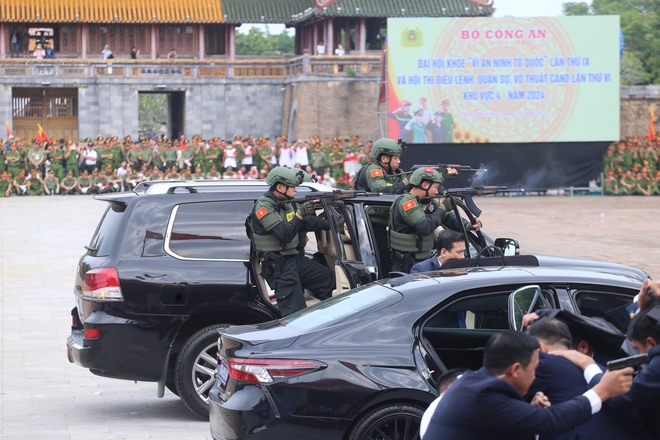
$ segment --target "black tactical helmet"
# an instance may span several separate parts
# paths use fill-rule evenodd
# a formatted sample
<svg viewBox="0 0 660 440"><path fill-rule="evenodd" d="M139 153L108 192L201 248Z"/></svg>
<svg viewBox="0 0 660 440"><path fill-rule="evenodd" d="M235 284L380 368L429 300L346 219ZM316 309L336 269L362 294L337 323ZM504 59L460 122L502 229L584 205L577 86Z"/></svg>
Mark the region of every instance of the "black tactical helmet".
<svg viewBox="0 0 660 440"><path fill-rule="evenodd" d="M290 169L286 167L277 167L271 170L266 178L266 183L271 187L277 183L281 183L288 186L292 186L297 187L302 183L304 178L302 170L298 170Z"/></svg>
<svg viewBox="0 0 660 440"><path fill-rule="evenodd" d="M387 138L381 138L374 143L371 154L377 160L381 154L394 155L401 155L403 150L401 145L397 141Z"/></svg>
<svg viewBox="0 0 660 440"><path fill-rule="evenodd" d="M443 175L435 169L428 167L419 168L413 172L409 180L409 184L413 186L421 186L422 181L427 180L432 182L443 183L444 179Z"/></svg>

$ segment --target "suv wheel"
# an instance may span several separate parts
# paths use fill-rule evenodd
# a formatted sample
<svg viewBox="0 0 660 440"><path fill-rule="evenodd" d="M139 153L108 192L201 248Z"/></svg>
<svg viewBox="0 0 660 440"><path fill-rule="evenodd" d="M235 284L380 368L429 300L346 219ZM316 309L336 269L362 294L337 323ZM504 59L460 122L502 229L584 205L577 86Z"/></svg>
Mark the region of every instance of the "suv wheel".
<svg viewBox="0 0 660 440"><path fill-rule="evenodd" d="M178 356L175 369L175 384L177 392L185 404L193 413L201 418L208 419L209 413L208 403L209 393L215 382L217 346L218 334L216 330L224 325L214 325L203 329L192 335L186 343Z"/></svg>
<svg viewBox="0 0 660 440"><path fill-rule="evenodd" d="M401 403L379 407L363 416L347 438L350 440L368 440L405 439L420 439L420 432L421 418L424 412L422 408L414 405Z"/></svg>

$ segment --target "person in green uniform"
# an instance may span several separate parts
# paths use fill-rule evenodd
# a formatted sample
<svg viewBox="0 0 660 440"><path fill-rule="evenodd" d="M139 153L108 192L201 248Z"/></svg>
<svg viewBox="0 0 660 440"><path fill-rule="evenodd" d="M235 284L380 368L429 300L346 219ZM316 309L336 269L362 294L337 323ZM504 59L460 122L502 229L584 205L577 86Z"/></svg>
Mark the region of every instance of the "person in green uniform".
<svg viewBox="0 0 660 440"><path fill-rule="evenodd" d="M161 155L163 162L163 166L167 168L172 168L176 169L177 150L174 143L167 145Z"/></svg>
<svg viewBox="0 0 660 440"><path fill-rule="evenodd" d="M180 158L179 160L181 169L186 168L193 169L193 164L195 153L193 146L195 144L191 144L186 141L185 145L185 149L180 150Z"/></svg>
<svg viewBox="0 0 660 440"><path fill-rule="evenodd" d="M205 178L211 180L217 180L221 179L221 175L218 171L216 167L216 165L212 164L214 165L211 165L209 170L206 174Z"/></svg>
<svg viewBox="0 0 660 440"><path fill-rule="evenodd" d="M193 175L192 173L192 179L197 180L203 180L205 179L205 175L202 170L201 165L197 165L195 168L195 171Z"/></svg>
<svg viewBox="0 0 660 440"><path fill-rule="evenodd" d="M148 180L151 181L162 180L164 179L164 175L157 166L154 166L152 170L152 171L148 177Z"/></svg>
<svg viewBox="0 0 660 440"><path fill-rule="evenodd" d="M10 151L6 152L5 159L7 168L7 172L11 174L13 178L17 177L20 170L24 168L24 164L22 156L15 142L10 143Z"/></svg>
<svg viewBox="0 0 660 440"><path fill-rule="evenodd" d="M339 179L340 177L344 177L345 173L344 168L344 160L345 156L344 152L340 149L339 145L336 144L332 146L332 151L329 156L329 163L331 167L331 176L335 179Z"/></svg>
<svg viewBox="0 0 660 440"><path fill-rule="evenodd" d="M0 177L0 197L9 197L11 193L12 185L12 174L8 172L3 172Z"/></svg>
<svg viewBox="0 0 660 440"><path fill-rule="evenodd" d="M298 186L303 182L303 171L277 167L268 173L266 181L270 188L264 195L257 200L246 220L246 228L254 250L261 264L263 277L275 292L278 307L283 317L305 308L304 289L308 289L319 299L330 298L335 287L335 281L331 270L323 265L300 255L299 244L299 235L301 231L312 231L330 229L328 221L314 216L314 203L310 201L300 205L286 202L295 198Z"/></svg>
<svg viewBox="0 0 660 440"><path fill-rule="evenodd" d="M138 156L138 160L142 167L146 166L148 170L150 166L154 166L153 161L154 148L157 146L155 142L152 138L148 143L144 145L140 152Z"/></svg>
<svg viewBox="0 0 660 440"><path fill-rule="evenodd" d="M15 194L20 195L26 195L27 190L27 186L25 172L22 168L18 173L16 177L12 181L12 190Z"/></svg>
<svg viewBox="0 0 660 440"><path fill-rule="evenodd" d="M63 157L67 174L70 170L76 178L79 176L79 161L80 153L79 146L75 144L71 141L67 141L65 148L63 151Z"/></svg>
<svg viewBox="0 0 660 440"><path fill-rule="evenodd" d="M204 154L206 142L200 138L194 147L193 167L202 166L202 173L204 169Z"/></svg>
<svg viewBox="0 0 660 440"><path fill-rule="evenodd" d="M655 181L649 174L647 168L642 168L639 177L637 181L637 188L641 195L650 196L655 194L652 194L654 187Z"/></svg>
<svg viewBox="0 0 660 440"><path fill-rule="evenodd" d="M93 194L92 189L94 185L92 177L89 175L87 170L84 170L77 180L78 186L78 190L83 194ZM70 183L67 184L70 185Z"/></svg>
<svg viewBox="0 0 660 440"><path fill-rule="evenodd" d="M138 142L131 142L129 147L125 154L127 165L131 166L132 169L139 169L139 163L138 165L140 153L139 144Z"/></svg>
<svg viewBox="0 0 660 440"><path fill-rule="evenodd" d="M442 124L444 128L445 132L445 143L452 143L454 138L454 122L453 117L450 112L450 105L449 101L445 99L441 105L440 112L442 119Z"/></svg>
<svg viewBox="0 0 660 440"><path fill-rule="evenodd" d="M203 167L204 171L208 174L213 166L216 170L221 168L221 164L218 168L218 161L222 162L221 161L222 156L222 152L219 147L218 142L213 141L210 145L209 148L204 151L204 155L205 159Z"/></svg>
<svg viewBox="0 0 660 440"><path fill-rule="evenodd" d="M619 188L618 179L614 175L614 171L608 170L606 174L604 185L604 195L619 195Z"/></svg>
<svg viewBox="0 0 660 440"><path fill-rule="evenodd" d="M78 181L75 177L74 173L72 171L68 171L65 177L60 184L60 193L64 195L76 195L81 193L80 188ZM92 183L90 178L88 186ZM82 175L79 179L83 179Z"/></svg>
<svg viewBox="0 0 660 440"><path fill-rule="evenodd" d="M50 165L50 169L54 171L54 175L59 180L61 180L63 176L63 170L64 150L66 146L64 142L60 142L60 144L53 146L49 155Z"/></svg>
<svg viewBox="0 0 660 440"><path fill-rule="evenodd" d="M40 175L38 173L36 169L31 171L29 177L25 180L26 188L26 194L29 196L42 195L47 194L44 182Z"/></svg>
<svg viewBox="0 0 660 440"><path fill-rule="evenodd" d="M631 169L627 169L624 174L620 179L619 182L621 193L627 195L632 194L636 187L637 182L634 177Z"/></svg>
<svg viewBox="0 0 660 440"><path fill-rule="evenodd" d="M55 195L60 193L60 180L55 176L55 171L51 168L48 173L48 176L44 179L44 183L46 191L46 194Z"/></svg>
<svg viewBox="0 0 660 440"><path fill-rule="evenodd" d="M266 165L270 171L272 165L272 158L274 154L273 150L269 144L269 143L262 140L257 150L257 154L260 160L259 161L261 164L261 170Z"/></svg>
<svg viewBox="0 0 660 440"><path fill-rule="evenodd" d="M317 144L314 151L311 155L310 160L312 168L317 175L321 175L325 174L326 168L330 165L326 156L321 150L321 145Z"/></svg>
<svg viewBox="0 0 660 440"><path fill-rule="evenodd" d="M43 150L39 144L35 142L27 152L27 161L28 159L27 171L31 172L32 170L36 170L40 172L44 172L43 168L46 158L46 156Z"/></svg>
<svg viewBox="0 0 660 440"><path fill-rule="evenodd" d="M100 169L103 170L108 166L112 167L113 157L114 159L114 154L110 146L110 142L106 140L98 151L98 157L100 161Z"/></svg>

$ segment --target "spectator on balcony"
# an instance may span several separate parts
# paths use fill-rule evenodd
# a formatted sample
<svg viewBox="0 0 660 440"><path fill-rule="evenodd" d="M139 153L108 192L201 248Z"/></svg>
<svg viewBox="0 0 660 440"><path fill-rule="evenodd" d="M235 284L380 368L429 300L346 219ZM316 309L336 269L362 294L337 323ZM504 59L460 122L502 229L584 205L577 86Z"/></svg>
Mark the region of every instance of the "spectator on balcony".
<svg viewBox="0 0 660 440"><path fill-rule="evenodd" d="M44 50L45 54L44 58L49 59L55 59L55 53L53 49L48 42L47 44L46 42Z"/></svg>
<svg viewBox="0 0 660 440"><path fill-rule="evenodd" d="M177 53L175 49L173 47L170 52L168 54L167 59L171 61L176 60L177 58Z"/></svg>
<svg viewBox="0 0 660 440"><path fill-rule="evenodd" d="M114 57L114 56L107 43L102 51L103 59L113 59Z"/></svg>
<svg viewBox="0 0 660 440"><path fill-rule="evenodd" d="M319 55L326 55L326 47L323 41L321 41L317 44L316 49L316 54Z"/></svg>
<svg viewBox="0 0 660 440"><path fill-rule="evenodd" d="M20 55L20 44L21 36L20 32L16 29L14 29L12 33L10 38L11 48L11 57L19 57Z"/></svg>
<svg viewBox="0 0 660 440"><path fill-rule="evenodd" d="M334 52L336 56L343 56L345 55L345 51L342 45L343 44L338 44L337 47Z"/></svg>
<svg viewBox="0 0 660 440"><path fill-rule="evenodd" d="M24 57L28 57L29 51L30 36L28 28L24 28L20 38L22 47L23 55Z"/></svg>
<svg viewBox="0 0 660 440"><path fill-rule="evenodd" d="M45 56L45 51L41 45L37 45L33 53L34 57L38 60L40 60L44 58Z"/></svg>
<svg viewBox="0 0 660 440"><path fill-rule="evenodd" d="M134 46L132 46L131 49L130 54L130 58L133 59L137 59L137 57L140 53L140 51Z"/></svg>

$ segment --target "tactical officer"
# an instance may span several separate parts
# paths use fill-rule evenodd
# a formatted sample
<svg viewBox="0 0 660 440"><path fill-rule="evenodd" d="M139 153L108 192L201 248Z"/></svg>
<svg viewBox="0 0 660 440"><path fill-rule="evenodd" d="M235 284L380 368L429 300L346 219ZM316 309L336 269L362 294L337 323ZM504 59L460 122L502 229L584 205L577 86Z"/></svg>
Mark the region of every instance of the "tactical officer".
<svg viewBox="0 0 660 440"><path fill-rule="evenodd" d="M302 171L281 167L277 167L268 174L266 181L270 188L255 204L246 221L247 230L260 261L264 278L275 292L281 314L285 316L306 307L303 289L309 289L317 298L322 299L330 297L335 286L332 270L299 254L299 231L309 231L329 228L329 223L313 215L315 206L311 200L300 205L286 202L296 196L297 188L303 181Z"/></svg>
<svg viewBox="0 0 660 440"><path fill-rule="evenodd" d="M373 192L393 194L401 194L405 191L406 183L402 178L396 175L401 173L399 166L403 149L399 143L391 139L383 138L375 142L371 152L376 161L361 168L355 177L354 189ZM388 246L388 239L387 226L388 222L387 211L380 214L376 212L371 218L375 237L380 256L381 270L385 275L389 273L392 267L391 250Z"/></svg>
<svg viewBox="0 0 660 440"><path fill-rule="evenodd" d="M401 160L401 156L403 149L399 143L391 139L386 138L382 138L375 143L372 149L372 155L377 161L364 167L358 172L355 181L355 189L359 190L382 193L395 194L401 194L405 191L406 184L401 177L396 175L401 173L399 167Z"/></svg>
<svg viewBox="0 0 660 440"><path fill-rule="evenodd" d="M418 168L410 177L409 186L409 192L398 197L393 203L390 211L389 228L389 244L394 256L393 271L400 271L409 273L413 265L430 257L434 244L434 230L444 223L458 229L455 214L438 198L434 198L439 192L444 179L443 175L432 167ZM479 230L482 224L478 219L475 226L466 221L465 228Z"/></svg>

